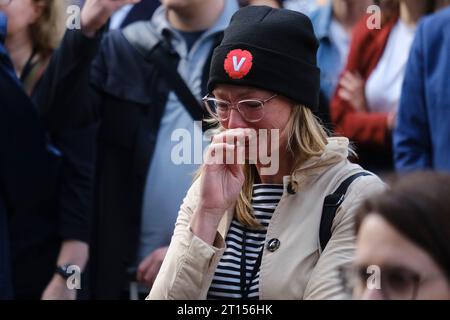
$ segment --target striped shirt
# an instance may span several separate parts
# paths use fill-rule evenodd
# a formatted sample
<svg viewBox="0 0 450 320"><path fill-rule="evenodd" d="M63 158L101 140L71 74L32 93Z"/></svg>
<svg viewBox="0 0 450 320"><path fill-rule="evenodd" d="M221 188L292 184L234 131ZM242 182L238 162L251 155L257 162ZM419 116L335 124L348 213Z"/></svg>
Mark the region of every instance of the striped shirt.
<svg viewBox="0 0 450 320"><path fill-rule="evenodd" d="M272 215L282 196L283 192L283 185L263 184L255 184L253 187L252 204L254 214L256 218L263 227L257 230L245 228L235 217L232 221L225 240L226 245L226 249L216 269L208 294L207 299L242 299L243 295L241 284L241 270L245 265L246 273L246 286L248 295L248 299L253 299L257 300L259 297L259 266L257 266L258 270L254 270L259 255L262 251L266 238L267 228L270 222ZM241 264L244 239L245 241L245 264Z"/></svg>

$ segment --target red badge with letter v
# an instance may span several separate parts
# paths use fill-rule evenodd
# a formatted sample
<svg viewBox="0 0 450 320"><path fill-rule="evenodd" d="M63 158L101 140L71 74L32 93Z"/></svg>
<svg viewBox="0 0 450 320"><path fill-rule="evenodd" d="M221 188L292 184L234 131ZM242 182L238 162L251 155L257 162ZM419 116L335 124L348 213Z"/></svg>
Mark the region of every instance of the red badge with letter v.
<svg viewBox="0 0 450 320"><path fill-rule="evenodd" d="M228 53L224 62L224 68L229 77L233 79L240 79L247 75L250 71L252 67L253 63L253 56L249 51L245 50L238 49L234 49Z"/></svg>

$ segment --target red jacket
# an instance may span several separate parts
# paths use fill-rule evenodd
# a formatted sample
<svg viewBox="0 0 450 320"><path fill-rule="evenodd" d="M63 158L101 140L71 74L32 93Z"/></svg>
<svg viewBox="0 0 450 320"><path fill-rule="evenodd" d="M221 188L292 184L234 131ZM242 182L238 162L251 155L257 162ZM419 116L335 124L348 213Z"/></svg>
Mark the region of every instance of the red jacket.
<svg viewBox="0 0 450 320"><path fill-rule="evenodd" d="M367 147L372 146L390 146L390 135L387 125L387 113L356 112L350 103L341 99L337 93L341 86L339 84L331 102L330 110L331 118L335 126L335 130L336 134L345 136L359 145ZM370 75L377 65L381 57L386 46L389 35L391 31L398 19L397 15L383 24L381 29L375 29L371 30L367 28L366 21L368 17L364 17L355 27L346 67L344 69L343 74L347 71L354 72L358 72L366 82Z"/></svg>

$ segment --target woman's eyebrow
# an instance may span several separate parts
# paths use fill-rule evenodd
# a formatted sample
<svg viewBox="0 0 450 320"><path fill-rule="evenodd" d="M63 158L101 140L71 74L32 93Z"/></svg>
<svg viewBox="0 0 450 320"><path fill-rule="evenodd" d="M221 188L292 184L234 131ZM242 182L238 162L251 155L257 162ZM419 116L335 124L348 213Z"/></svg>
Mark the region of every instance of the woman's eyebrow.
<svg viewBox="0 0 450 320"><path fill-rule="evenodd" d="M237 93L236 92L235 96L237 99L246 98L254 98L258 96L260 94L253 89L239 89ZM224 95L225 96L227 100L229 97L228 92L220 90L215 90L214 89L213 94L215 97L223 99Z"/></svg>

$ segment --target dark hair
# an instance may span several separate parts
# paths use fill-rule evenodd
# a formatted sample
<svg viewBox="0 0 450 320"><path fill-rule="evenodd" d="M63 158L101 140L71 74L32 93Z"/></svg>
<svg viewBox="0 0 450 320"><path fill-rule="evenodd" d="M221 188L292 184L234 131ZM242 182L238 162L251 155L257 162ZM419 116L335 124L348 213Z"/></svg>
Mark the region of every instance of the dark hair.
<svg viewBox="0 0 450 320"><path fill-rule="evenodd" d="M382 22L383 24L394 18L398 17L400 9L400 0L374 0L374 4L380 6L382 13ZM438 4L438 0L426 0L425 6L424 10L423 15L433 13L437 8Z"/></svg>
<svg viewBox="0 0 450 320"><path fill-rule="evenodd" d="M372 213L378 214L403 235L427 252L437 264L441 267L450 284L450 175L433 172L419 172L402 177L392 184L391 188L380 194L368 198L362 205L356 216L355 226L357 234L361 224L365 217Z"/></svg>
<svg viewBox="0 0 450 320"><path fill-rule="evenodd" d="M375 0L374 3L380 7L382 12L382 19L383 23L384 23L391 19L398 16L399 14L399 4L398 0Z"/></svg>

